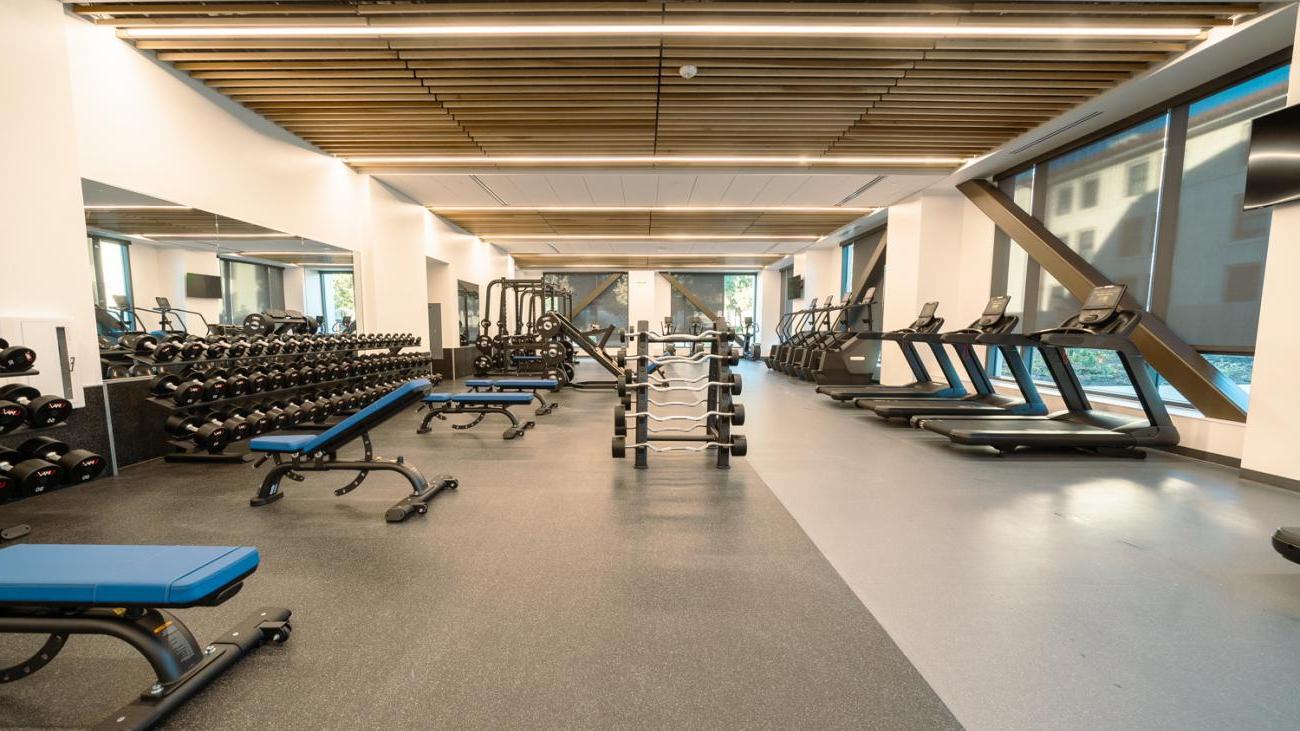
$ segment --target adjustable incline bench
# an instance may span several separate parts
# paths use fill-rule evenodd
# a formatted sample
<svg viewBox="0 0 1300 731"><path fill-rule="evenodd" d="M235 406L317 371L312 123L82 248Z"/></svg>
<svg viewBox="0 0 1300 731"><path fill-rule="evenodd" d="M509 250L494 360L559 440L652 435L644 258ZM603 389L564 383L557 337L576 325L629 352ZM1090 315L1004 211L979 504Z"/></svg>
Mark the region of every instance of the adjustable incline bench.
<svg viewBox="0 0 1300 731"><path fill-rule="evenodd" d="M290 636L290 609L264 607L208 646L201 645L179 619L164 609L219 605L234 596L260 563L257 549L249 547L22 544L0 550L0 633L50 635L33 657L13 667L0 668L0 683L15 682L38 672L58 654L71 634L105 635L126 641L150 663L158 679L152 686L95 728L146 730L184 703L239 660L268 641L285 642Z"/></svg>
<svg viewBox="0 0 1300 731"><path fill-rule="evenodd" d="M550 414L559 404L548 403L539 391L557 391L560 383L557 379L539 378L537 379L469 379L464 383L471 393L488 392L518 392L529 391L539 404L534 413L539 416Z"/></svg>
<svg viewBox="0 0 1300 731"><path fill-rule="evenodd" d="M413 493L387 510L385 516L387 523L401 522L414 513L423 514L427 512L427 503L445 488L458 488L458 481L450 475L440 476L433 485L417 470L407 465L402 457L392 460L375 457L368 431L420 401L432 384L429 379L416 379L401 386L325 431L318 433L259 436L250 442L250 451L263 453L263 457L254 466L259 466L269 458L276 464L265 477L257 494L249 503L255 507L267 505L283 497L280 484L283 477L302 482L301 472L344 470L358 473L351 482L334 491L338 497L357 489L371 470L398 472L410 482ZM364 457L358 461L343 461L338 459L336 451L359 437L364 447ZM530 396L519 394L529 401Z"/></svg>
<svg viewBox="0 0 1300 731"><path fill-rule="evenodd" d="M422 434L432 431L429 426L434 417L444 421L449 414L477 414L476 418L467 423L451 425L454 430L465 430L477 426L490 413L502 414L510 420L511 425L503 434L503 439L510 440L524 435L526 430L536 426L534 421L521 422L508 408L513 405L532 403L533 393L511 392L471 392L458 394L444 393L431 393L423 397L423 401L428 408L428 412L416 432Z"/></svg>

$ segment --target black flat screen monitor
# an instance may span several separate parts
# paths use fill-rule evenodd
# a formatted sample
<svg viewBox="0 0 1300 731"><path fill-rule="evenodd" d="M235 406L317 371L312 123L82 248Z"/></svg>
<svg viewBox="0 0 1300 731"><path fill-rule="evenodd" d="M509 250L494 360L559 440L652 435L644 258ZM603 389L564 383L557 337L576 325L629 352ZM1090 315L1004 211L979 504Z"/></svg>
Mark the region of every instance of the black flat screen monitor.
<svg viewBox="0 0 1300 731"><path fill-rule="evenodd" d="M1243 208L1247 210L1262 208L1300 199L1300 105L1294 105L1254 119L1251 124L1251 134Z"/></svg>
<svg viewBox="0 0 1300 731"><path fill-rule="evenodd" d="M799 299L803 297L804 287L804 278L800 275L794 275L789 277L787 286L786 299Z"/></svg>
<svg viewBox="0 0 1300 731"><path fill-rule="evenodd" d="M222 297L221 284L221 278L218 276L187 273L186 278L186 293L188 297L218 299Z"/></svg>

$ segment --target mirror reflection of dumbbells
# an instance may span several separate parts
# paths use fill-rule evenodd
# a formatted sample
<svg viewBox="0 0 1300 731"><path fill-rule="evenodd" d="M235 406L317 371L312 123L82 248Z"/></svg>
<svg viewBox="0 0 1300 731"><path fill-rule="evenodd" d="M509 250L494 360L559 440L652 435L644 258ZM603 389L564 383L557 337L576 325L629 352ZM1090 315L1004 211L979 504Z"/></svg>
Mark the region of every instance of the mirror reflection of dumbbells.
<svg viewBox="0 0 1300 731"><path fill-rule="evenodd" d="M46 436L37 436L25 441L18 447L18 451L30 460L41 460L61 467L63 480L68 484L75 484L92 480L99 476L108 464L105 458L88 450L82 449L73 450L65 442Z"/></svg>
<svg viewBox="0 0 1300 731"><path fill-rule="evenodd" d="M62 397L42 395L37 388L21 384L9 384L0 387L0 434L12 431L24 423L34 428L46 427L63 422L72 414L72 403Z"/></svg>
<svg viewBox="0 0 1300 731"><path fill-rule="evenodd" d="M200 341L187 341L179 336L170 336L161 341L152 335L141 333L123 335L117 341L122 348L134 351L138 356L150 358L155 362L169 362L177 359L192 360L199 358L205 351L205 345Z"/></svg>
<svg viewBox="0 0 1300 731"><path fill-rule="evenodd" d="M18 345L11 346L6 340L0 337L0 372L11 373L23 372L31 369L35 362L36 358L35 352L29 348Z"/></svg>

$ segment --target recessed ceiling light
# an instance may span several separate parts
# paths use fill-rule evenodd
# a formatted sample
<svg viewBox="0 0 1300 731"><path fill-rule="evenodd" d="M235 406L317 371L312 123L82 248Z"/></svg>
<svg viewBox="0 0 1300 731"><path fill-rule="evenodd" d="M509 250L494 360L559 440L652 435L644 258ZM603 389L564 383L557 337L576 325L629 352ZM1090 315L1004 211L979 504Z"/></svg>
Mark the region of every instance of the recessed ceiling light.
<svg viewBox="0 0 1300 731"><path fill-rule="evenodd" d="M527 213L532 212L578 213L583 212L601 213L616 212L643 212L647 213L662 212L685 213L740 212L769 213L871 213L875 208L864 208L825 206L670 206L522 206L444 206L430 205L429 210L440 213L509 212Z"/></svg>
<svg viewBox="0 0 1300 731"><path fill-rule="evenodd" d="M1096 37L1161 38L1191 38L1203 33L1200 27L1086 26L1053 25L955 25L821 24L766 24L746 23L724 24L667 24L622 23L614 24L458 25L400 25L256 27L138 27L118 29L123 38L159 38L350 37L421 36L432 37L517 36L682 36L687 35L812 36L1035 37L1073 38Z"/></svg>
<svg viewBox="0 0 1300 731"><path fill-rule="evenodd" d="M834 156L830 157L784 156L634 155L507 155L501 156L384 155L380 156L346 156L341 158L347 163L357 165L382 165L386 164L454 166L509 165L742 165L768 166L918 166L957 166L965 163L968 158L952 156Z"/></svg>

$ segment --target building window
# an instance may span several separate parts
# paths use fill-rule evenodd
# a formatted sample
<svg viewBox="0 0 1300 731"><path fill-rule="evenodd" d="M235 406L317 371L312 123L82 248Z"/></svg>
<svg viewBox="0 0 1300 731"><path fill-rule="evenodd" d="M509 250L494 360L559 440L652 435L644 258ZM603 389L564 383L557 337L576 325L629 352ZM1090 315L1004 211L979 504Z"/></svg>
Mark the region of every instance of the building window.
<svg viewBox="0 0 1300 731"><path fill-rule="evenodd" d="M737 330L744 328L745 318L755 318L755 299L756 275L749 273L675 273L671 275L713 312L724 319L728 325ZM706 329L712 326L708 314L700 310L676 288L671 288L670 312L675 332L690 332L693 325Z"/></svg>
<svg viewBox="0 0 1300 731"><path fill-rule="evenodd" d="M1241 208L1251 119L1285 106L1289 67L1283 66L1209 93L1187 104L1169 106L1156 118L1056 156L998 182L1005 192L1014 192L1017 204L1036 217L1111 281L1127 284L1136 299L1163 320L1235 384L1249 388L1271 214L1268 210L1244 212ZM1054 326L1077 309L1079 302L1034 261L1020 262L1013 255L1017 247L999 232L995 245L994 294L1020 294L1030 304L1022 318L1027 331ZM1087 388L1107 393L1120 391L1118 366L1103 358L1072 352ZM1183 151L1177 197L1164 197L1165 148ZM1060 217L1061 191L1078 184L1078 207L1067 221ZM1100 206L1101 186L1121 186L1128 196L1113 205ZM1159 381L1161 392L1171 403L1186 402L1167 382ZM1185 137L1168 120L1187 117ZM1041 363L1034 363L1035 376L1047 378ZM1155 257L1156 241L1170 248Z"/></svg>
<svg viewBox="0 0 1300 731"><path fill-rule="evenodd" d="M1055 215L1062 215L1067 214L1071 211L1073 202L1073 188L1069 186L1062 186L1057 189L1054 199L1055 201L1055 207L1054 211Z"/></svg>
<svg viewBox="0 0 1300 731"><path fill-rule="evenodd" d="M1096 177L1092 177L1084 180L1081 186L1080 209L1089 209L1094 207L1098 204L1100 183L1100 179Z"/></svg>
<svg viewBox="0 0 1300 731"><path fill-rule="evenodd" d="M283 271L280 267L231 259L222 259L223 310L222 321L228 324L240 324L250 314L271 309L284 309Z"/></svg>
<svg viewBox="0 0 1300 731"><path fill-rule="evenodd" d="M841 246L841 294L846 295L850 294L853 290L854 247L852 243L848 243Z"/></svg>
<svg viewBox="0 0 1300 731"><path fill-rule="evenodd" d="M628 305L629 286L627 273L603 272L583 273L569 273L558 272L544 274L545 280L568 288L572 293L575 308L597 288L606 283L612 275L618 274L592 301L580 310L573 313L573 322L579 328L586 329L594 326L604 328L612 325L623 330L628 327L629 312ZM493 313L486 313L486 317L493 317ZM499 302L493 302L493 306L499 306Z"/></svg>
<svg viewBox="0 0 1300 731"><path fill-rule="evenodd" d="M130 257L130 246L127 242L98 236L89 236L88 240L89 252L92 263L92 285L94 300L97 307L107 311L124 325L133 329L140 329L135 320Z"/></svg>
<svg viewBox="0 0 1300 731"><path fill-rule="evenodd" d="M1141 195L1147 191L1148 184L1149 166L1148 162L1143 161L1129 166L1127 171L1126 194L1130 197Z"/></svg>

